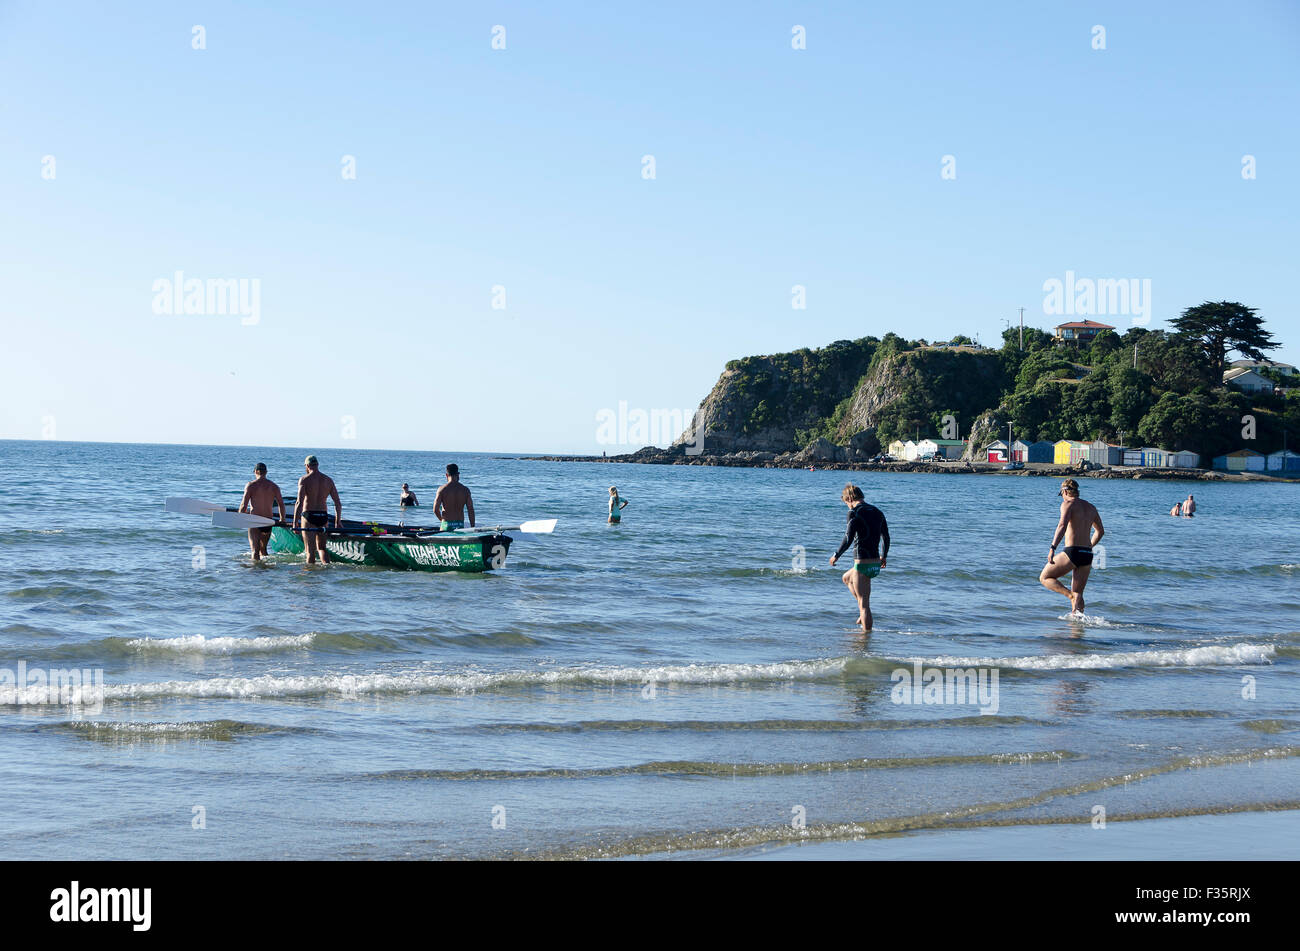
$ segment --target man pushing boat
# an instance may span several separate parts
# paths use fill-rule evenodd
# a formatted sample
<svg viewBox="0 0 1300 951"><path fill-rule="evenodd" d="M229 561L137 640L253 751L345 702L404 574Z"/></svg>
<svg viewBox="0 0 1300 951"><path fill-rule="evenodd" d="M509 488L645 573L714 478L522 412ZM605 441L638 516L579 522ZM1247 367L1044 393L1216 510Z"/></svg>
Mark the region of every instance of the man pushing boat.
<svg viewBox="0 0 1300 951"><path fill-rule="evenodd" d="M248 512L263 517L285 519L285 504L278 485L266 477L268 469L265 463L259 462L254 467L255 479L246 484L238 512ZM254 562L260 561L267 553L267 545L273 530L269 527L248 528L248 535Z"/></svg>
<svg viewBox="0 0 1300 951"><path fill-rule="evenodd" d="M1093 557L1093 548L1101 539L1105 532L1098 510L1094 505L1080 498L1078 482L1072 478L1063 482L1058 494L1062 497L1059 522L1054 534L1048 560L1040 575L1040 581L1047 589L1064 595L1071 601L1072 611L1081 615L1084 611L1084 589L1090 574ZM1067 589L1059 579L1067 573L1072 573L1071 587ZM1063 542L1063 553L1057 554L1056 549Z"/></svg>
<svg viewBox="0 0 1300 951"><path fill-rule="evenodd" d="M848 528L839 548L830 559L830 565L834 566L839 558L852 545L856 544L853 567L844 573L842 580L857 600L859 607L858 622L864 633L869 633L873 626L873 617L870 608L871 580L885 567L890 544L890 537L886 519L881 510L865 502L862 490L854 484L844 486L841 498L848 508ZM883 552L879 547L883 540Z"/></svg>
<svg viewBox="0 0 1300 951"><path fill-rule="evenodd" d="M302 533L308 564L315 563L318 550L323 563L329 563L330 559L326 546L326 533L329 523L327 500L333 499L335 514L335 528L341 527L341 503L334 481L319 470L317 457L309 454L304 461L306 474L299 480L293 515L293 527Z"/></svg>
<svg viewBox="0 0 1300 951"><path fill-rule="evenodd" d="M464 527L465 510L468 509L469 523L471 528L475 526L475 513L470 490L459 481L459 469L456 463L446 465L446 482L437 492L434 502L434 515L441 520L440 527L442 531L456 530Z"/></svg>

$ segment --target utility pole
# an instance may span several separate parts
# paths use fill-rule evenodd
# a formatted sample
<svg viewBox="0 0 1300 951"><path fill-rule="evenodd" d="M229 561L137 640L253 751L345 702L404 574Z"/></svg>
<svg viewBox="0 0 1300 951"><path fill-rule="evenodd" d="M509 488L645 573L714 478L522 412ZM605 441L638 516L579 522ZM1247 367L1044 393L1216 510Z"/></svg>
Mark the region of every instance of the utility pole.
<svg viewBox="0 0 1300 951"><path fill-rule="evenodd" d="M1137 368L1138 356L1138 344L1135 340L1134 349L1133 367L1136 371Z"/></svg>
<svg viewBox="0 0 1300 951"><path fill-rule="evenodd" d="M1023 316L1025 308L1019 308L1020 319L1019 342L1019 347L1020 351L1023 351L1023 337L1024 323Z"/></svg>

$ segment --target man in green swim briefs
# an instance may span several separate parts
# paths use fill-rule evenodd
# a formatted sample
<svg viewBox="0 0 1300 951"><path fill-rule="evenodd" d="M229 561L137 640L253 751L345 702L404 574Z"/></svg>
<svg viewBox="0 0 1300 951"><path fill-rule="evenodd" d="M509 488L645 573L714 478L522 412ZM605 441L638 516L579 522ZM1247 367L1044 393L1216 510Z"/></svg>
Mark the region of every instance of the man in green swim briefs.
<svg viewBox="0 0 1300 951"><path fill-rule="evenodd" d="M459 470L456 463L446 465L446 483L438 490L433 504L435 516L441 520L440 527L443 532L463 528L465 511L468 508L469 524L471 528L475 526L475 513L470 490L459 481Z"/></svg>
<svg viewBox="0 0 1300 951"><path fill-rule="evenodd" d="M864 633L869 633L873 626L873 616L870 607L871 579L876 577L885 565L890 545L890 537L885 516L879 509L866 503L860 487L850 484L843 489L841 498L849 509L847 531L837 551L830 559L830 565L834 566L841 555L852 545L856 544L854 567L842 575L842 580L857 600L859 607L858 623ZM883 553L879 548L883 540Z"/></svg>

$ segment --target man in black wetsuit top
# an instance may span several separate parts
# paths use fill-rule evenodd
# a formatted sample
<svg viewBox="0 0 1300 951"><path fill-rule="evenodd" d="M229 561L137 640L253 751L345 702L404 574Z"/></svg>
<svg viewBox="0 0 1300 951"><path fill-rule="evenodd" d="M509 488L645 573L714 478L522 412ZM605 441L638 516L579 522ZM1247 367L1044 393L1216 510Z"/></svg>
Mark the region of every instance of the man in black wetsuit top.
<svg viewBox="0 0 1300 951"><path fill-rule="evenodd" d="M858 601L859 609L858 622L864 633L871 632L873 625L873 617L870 608L871 581L885 565L891 542L886 519L882 511L865 502L860 487L850 484L843 489L842 498L849 510L847 531L837 551L830 559L830 565L834 566L839 558L852 545L856 544L853 568L844 573L842 580ZM883 551L878 547L883 540Z"/></svg>

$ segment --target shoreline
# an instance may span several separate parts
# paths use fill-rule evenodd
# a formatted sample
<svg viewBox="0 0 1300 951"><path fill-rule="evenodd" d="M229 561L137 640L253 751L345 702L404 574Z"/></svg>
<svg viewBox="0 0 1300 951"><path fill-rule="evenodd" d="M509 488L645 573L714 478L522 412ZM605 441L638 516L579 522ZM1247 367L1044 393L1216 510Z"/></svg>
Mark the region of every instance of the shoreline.
<svg viewBox="0 0 1300 951"><path fill-rule="evenodd" d="M896 462L886 463L813 461L782 458L773 453L747 452L742 453L687 455L683 452L647 448L636 452L612 456L560 455L521 455L516 458L552 462L617 463L649 465L682 465L774 469L805 469L814 464L816 469L856 472L954 474L1060 478L1075 477L1102 479L1145 479L1192 482L1244 482L1299 483L1300 478L1288 478L1261 472L1227 472L1218 470L1124 467L1098 467L1028 462L1021 470L1003 470L1002 464L955 461L941 463L927 462Z"/></svg>

